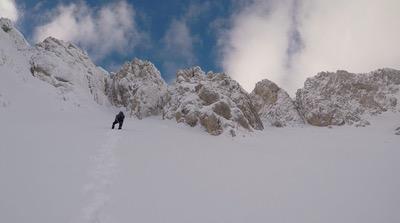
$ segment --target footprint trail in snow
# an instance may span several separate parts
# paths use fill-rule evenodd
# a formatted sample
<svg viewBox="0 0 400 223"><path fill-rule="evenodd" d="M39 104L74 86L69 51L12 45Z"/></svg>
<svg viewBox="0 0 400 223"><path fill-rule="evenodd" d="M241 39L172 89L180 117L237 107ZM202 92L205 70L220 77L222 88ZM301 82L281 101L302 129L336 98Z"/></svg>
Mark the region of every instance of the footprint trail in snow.
<svg viewBox="0 0 400 223"><path fill-rule="evenodd" d="M109 130L105 136L106 142L101 146L96 155L91 158L92 163L89 172L89 176L91 180L89 184L85 186L84 190L87 197L88 203L83 210L83 221L91 223L98 223L102 220L107 219L108 215L107 217L102 211L107 204L110 199L109 194L109 190L112 185L118 171L117 164L117 160L114 151L117 147L118 141L120 140L121 136L120 132Z"/></svg>

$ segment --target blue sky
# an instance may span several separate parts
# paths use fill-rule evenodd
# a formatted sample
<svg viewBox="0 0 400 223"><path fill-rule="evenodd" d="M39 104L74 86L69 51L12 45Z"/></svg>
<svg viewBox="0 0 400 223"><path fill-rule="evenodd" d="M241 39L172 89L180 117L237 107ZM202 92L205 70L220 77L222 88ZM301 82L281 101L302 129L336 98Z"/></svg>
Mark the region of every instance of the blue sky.
<svg viewBox="0 0 400 223"><path fill-rule="evenodd" d="M269 79L288 91L293 96L296 90L301 87L307 77L313 76L322 71L346 70L357 73L366 72L385 67L400 69L400 43L400 23L400 0L208 0L204 1L198 0L120 0L116 1L94 0L0 0L0 16L10 17L32 43L38 42L49 36L72 42L87 50L95 63L111 71L117 71L124 62L131 61L134 57L149 60L155 64L167 81L173 80L177 69L198 65L207 71L225 72L240 83L246 90L251 91L256 83L263 79Z"/></svg>
<svg viewBox="0 0 400 223"><path fill-rule="evenodd" d="M219 63L218 64L217 37L218 33L214 26L225 18L228 18L233 7L230 0L209 1L195 0L188 0L184 1L178 0L163 1L151 0L130 0L126 2L133 7L135 14L131 19L134 20L138 30L143 33L145 39L141 40L136 46L123 52L109 52L104 56L97 58L93 55L96 63L110 70L117 70L124 62L129 61L136 57L149 60L155 64L167 80L173 79L177 68L182 68L190 66L199 65L205 70L223 71ZM47 22L45 15L61 5L79 4L82 3L95 10L110 4L110 1L100 0L101 1L90 0L83 2L70 0L60 1L47 0L41 1L21 0L17 0L18 7L23 10L23 15L18 24L31 43L35 42L34 33L35 27ZM177 22L184 23L188 29L192 41L189 55L179 53L182 49L170 48L166 47L166 36L172 24ZM85 49L85 44L76 43ZM88 49L90 54L96 53ZM220 23L217 25L224 25Z"/></svg>

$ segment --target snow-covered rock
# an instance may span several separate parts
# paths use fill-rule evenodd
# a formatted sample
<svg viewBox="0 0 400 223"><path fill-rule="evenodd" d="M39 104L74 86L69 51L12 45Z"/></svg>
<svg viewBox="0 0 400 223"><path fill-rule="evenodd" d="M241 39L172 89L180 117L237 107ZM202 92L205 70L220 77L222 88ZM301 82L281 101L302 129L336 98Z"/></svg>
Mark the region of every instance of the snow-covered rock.
<svg viewBox="0 0 400 223"><path fill-rule="evenodd" d="M29 69L30 46L27 42L22 34L15 28L10 20L5 18L0 18L0 76L11 71L13 75L22 77Z"/></svg>
<svg viewBox="0 0 400 223"><path fill-rule="evenodd" d="M69 42L65 42L52 37L48 37L42 42L36 45L30 61L31 65L31 71L32 75L56 87L61 93L66 95L71 93L86 96L90 95L98 104L107 104L108 100L105 94L106 81L108 75L103 69L99 69L91 60L86 52Z"/></svg>
<svg viewBox="0 0 400 223"><path fill-rule="evenodd" d="M249 96L238 83L225 74L208 72L207 76L199 66L187 69L178 71L176 76L176 80L169 88L170 99L165 108L165 117L169 119L175 118L177 122L183 122L193 127L199 124L205 128L207 132L213 135L218 135L226 131L235 136L238 129L254 130L252 129L262 130L263 126Z"/></svg>
<svg viewBox="0 0 400 223"><path fill-rule="evenodd" d="M167 100L168 95L167 92L167 86L165 82L161 77L160 73L154 65L148 61L143 61L135 58L131 63L127 63L123 65L122 69L112 76L108 92L111 103L116 106L122 106L127 109L131 116L134 115L140 119L148 116L161 114L163 106Z"/></svg>
<svg viewBox="0 0 400 223"><path fill-rule="evenodd" d="M54 86L60 99L72 102L72 104L79 105L87 104L94 101L100 104L108 104L108 99L105 94L105 84L108 74L94 65L86 53L71 43L67 43L50 37L33 47L29 45L22 34L15 27L10 20L2 18L0 21L0 73L7 73L25 82L29 82L32 78L36 81L41 80Z"/></svg>
<svg viewBox="0 0 400 223"><path fill-rule="evenodd" d="M323 72L314 77L307 79L303 88L298 90L296 94L296 101L300 112L308 123L318 126L340 125L347 124L355 124L358 126L364 126L369 124L365 116L368 115L375 115L389 110L396 111L400 110L399 102L400 98L400 71L392 69L381 69L365 74L355 74L344 71L338 71L335 73Z"/></svg>
<svg viewBox="0 0 400 223"><path fill-rule="evenodd" d="M397 127L395 130L395 135L400 135L400 127Z"/></svg>
<svg viewBox="0 0 400 223"><path fill-rule="evenodd" d="M6 39L11 40L12 46L16 48L18 50L26 50L30 47L28 43L25 39L23 35L15 28L10 20L6 18L0 18L0 32L2 32L2 35L0 35L0 40L2 43ZM1 60L0 63L1 65Z"/></svg>
<svg viewBox="0 0 400 223"><path fill-rule="evenodd" d="M255 88L250 95L255 108L263 122L264 126L273 126L277 127L292 126L301 124L305 124L303 120L299 114L294 102L290 97L287 92L280 88L274 83L266 79L264 79L256 84Z"/></svg>

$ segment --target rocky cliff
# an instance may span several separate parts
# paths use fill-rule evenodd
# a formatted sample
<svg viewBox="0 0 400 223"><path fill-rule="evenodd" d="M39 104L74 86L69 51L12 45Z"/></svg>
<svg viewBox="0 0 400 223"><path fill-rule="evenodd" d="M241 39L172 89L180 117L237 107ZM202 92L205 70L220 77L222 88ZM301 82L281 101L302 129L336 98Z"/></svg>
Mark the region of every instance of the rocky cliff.
<svg viewBox="0 0 400 223"><path fill-rule="evenodd" d="M213 135L218 135L224 132L228 132L232 135L236 135L236 131L244 129L248 131L257 130L262 130L263 126L249 96L238 83L225 74L215 73L210 72L206 74L198 67L194 67L187 69L178 71L175 82L169 88L170 99L165 108L165 116L170 119L174 119L178 122L182 122L192 126L201 125L209 133Z"/></svg>
<svg viewBox="0 0 400 223"><path fill-rule="evenodd" d="M108 75L103 69L97 67L91 60L85 51L80 49L72 43L66 42L50 37L32 47L28 43L23 36L13 25L9 19L0 18L0 64L1 68L7 68L7 70L13 70L14 75L20 75L22 79L28 79L27 75L33 76L55 87L56 90L64 100L69 101L79 105L94 101L99 104L104 105L109 104L108 100L105 94L105 85Z"/></svg>
<svg viewBox="0 0 400 223"><path fill-rule="evenodd" d="M86 52L71 43L63 41L50 37L38 44L33 48L30 62L31 66L30 68L32 75L56 87L61 92L66 95L70 93L85 95L91 95L94 101L100 104L107 104L108 100L105 94L105 86L108 76L103 69L98 68L90 59Z"/></svg>
<svg viewBox="0 0 400 223"><path fill-rule="evenodd" d="M293 126L297 125L304 124L304 122L297 109L293 101L288 94L288 93L279 87L271 81L264 79L256 84L255 88L250 95L251 98L256 110L258 113L265 126L273 126L278 127Z"/></svg>
<svg viewBox="0 0 400 223"><path fill-rule="evenodd" d="M139 119L153 115L160 115L168 97L167 90L167 86L165 82L161 77L160 73L154 65L148 61L143 61L135 58L132 62L124 64L121 70L114 74L111 78L111 82L108 90L108 94L110 101L113 105L126 108L131 116L137 116Z"/></svg>
<svg viewBox="0 0 400 223"><path fill-rule="evenodd" d="M365 74L356 74L345 71L338 71L334 73L328 72L323 72L314 77L307 79L303 88L298 90L296 94L296 102L302 115L309 124L319 126L354 124L360 126L369 125L366 116L371 115L376 115L389 110L394 111L399 111L400 89L400 71L392 69L381 69Z"/></svg>

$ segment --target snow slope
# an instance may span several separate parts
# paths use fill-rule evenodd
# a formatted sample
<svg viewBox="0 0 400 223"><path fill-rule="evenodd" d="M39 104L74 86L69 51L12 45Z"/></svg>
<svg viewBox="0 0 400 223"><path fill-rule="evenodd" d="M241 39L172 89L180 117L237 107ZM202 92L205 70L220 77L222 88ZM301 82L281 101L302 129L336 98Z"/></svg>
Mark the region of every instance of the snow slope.
<svg viewBox="0 0 400 223"><path fill-rule="evenodd" d="M400 166L400 137L393 134L396 125L391 121L399 117L387 114L373 121L373 125L363 128L346 127L328 128L305 127L301 128L270 128L246 137L210 136L198 129L192 129L169 120L162 121L156 118L137 120L128 119L122 131L108 129L114 114L108 111L95 112L82 110L77 112L57 111L25 117L20 112L2 111L0 118L2 124L0 158L1 187L0 192L0 222L166 222L370 222L399 222L400 195L398 191L400 184L398 173Z"/></svg>
<svg viewBox="0 0 400 223"><path fill-rule="evenodd" d="M119 180L115 180L114 189L110 192L111 200L104 212L104 216L112 216L113 222L395 222L399 221L400 196L397 192L400 184L397 172L400 166L399 137L393 135L392 124L378 119L373 127L363 128L301 128L267 129L250 137L211 137L195 131L188 132L186 128L176 128L173 123L166 122L160 124L159 120L149 120L144 122L136 122L130 123L121 140L119 148L116 152L120 165ZM157 136L157 140L147 140L147 133L139 129L152 128L152 137Z"/></svg>

